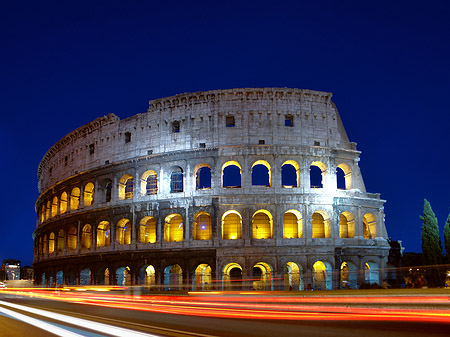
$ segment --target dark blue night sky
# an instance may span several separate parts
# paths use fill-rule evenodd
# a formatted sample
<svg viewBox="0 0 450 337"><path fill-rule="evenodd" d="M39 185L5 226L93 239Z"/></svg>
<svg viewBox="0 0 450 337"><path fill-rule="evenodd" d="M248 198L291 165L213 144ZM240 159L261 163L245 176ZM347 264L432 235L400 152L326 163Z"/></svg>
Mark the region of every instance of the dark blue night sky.
<svg viewBox="0 0 450 337"><path fill-rule="evenodd" d="M34 205L37 198L37 167L45 152L68 132L100 116L113 113L123 118L147 111L148 100L185 92L242 87L293 87L331 92L350 138L362 152L360 164L368 192L378 192L387 202L385 206L387 233L395 240L402 240L407 251L421 251L420 223L424 197L430 201L442 229L450 208L450 106L448 102L450 91L450 1L287 1L227 1L222 4L212 1L15 1L0 2L0 28L1 40L0 67L2 131L0 137L3 152L0 168L3 181L0 197L1 213L0 259L17 257L24 264L31 264L33 255L32 233L36 224Z"/></svg>

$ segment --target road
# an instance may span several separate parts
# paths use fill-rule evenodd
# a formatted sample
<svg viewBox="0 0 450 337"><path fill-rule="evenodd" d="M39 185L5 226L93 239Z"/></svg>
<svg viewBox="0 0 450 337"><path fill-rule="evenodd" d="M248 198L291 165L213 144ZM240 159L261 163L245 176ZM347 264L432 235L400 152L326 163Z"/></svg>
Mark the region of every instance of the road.
<svg viewBox="0 0 450 337"><path fill-rule="evenodd" d="M450 297L446 295L437 296L433 295L389 296L384 295L344 296L329 295L311 296L284 296L268 294L244 295L217 294L203 295L174 295L132 296L116 292L100 293L95 292L57 291L20 291L0 292L0 336L72 336L205 336L277 336L281 337L298 336L385 336L448 336L450 329ZM34 324L47 324L38 327Z"/></svg>

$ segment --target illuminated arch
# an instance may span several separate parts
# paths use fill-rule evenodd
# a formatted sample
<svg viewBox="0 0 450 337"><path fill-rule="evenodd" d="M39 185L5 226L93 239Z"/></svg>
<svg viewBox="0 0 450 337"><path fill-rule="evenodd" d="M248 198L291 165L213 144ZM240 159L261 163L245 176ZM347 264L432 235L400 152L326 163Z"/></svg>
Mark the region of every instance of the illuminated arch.
<svg viewBox="0 0 450 337"><path fill-rule="evenodd" d="M339 189L343 189L348 190L352 189L352 174L351 169L348 164L342 163L337 166L336 170L337 182L337 188ZM343 181L339 181L341 180L341 177Z"/></svg>
<svg viewBox="0 0 450 337"><path fill-rule="evenodd" d="M156 284L156 273L155 268L151 265L145 265L139 269L139 284L144 285L147 287L155 288L154 287Z"/></svg>
<svg viewBox="0 0 450 337"><path fill-rule="evenodd" d="M271 168L268 162L264 160L259 160L254 162L251 168L252 170L252 186L263 186L270 187L271 185Z"/></svg>
<svg viewBox="0 0 450 337"><path fill-rule="evenodd" d="M364 271L365 279L365 283L372 284L379 284L380 281L379 276L378 264L373 261L368 261L365 265Z"/></svg>
<svg viewBox="0 0 450 337"><path fill-rule="evenodd" d="M58 252L62 252L64 251L65 237L65 231L62 229L61 228L58 232L58 235L56 244L56 248Z"/></svg>
<svg viewBox="0 0 450 337"><path fill-rule="evenodd" d="M68 200L67 196L67 192L63 192L61 195L60 200L60 204L59 211L61 215L67 211L67 204Z"/></svg>
<svg viewBox="0 0 450 337"><path fill-rule="evenodd" d="M130 286L131 284L131 272L129 267L127 266L125 267L121 267L116 269L116 279L117 285L124 286Z"/></svg>
<svg viewBox="0 0 450 337"><path fill-rule="evenodd" d="M41 222L42 224L45 220L45 207L44 202L41 207Z"/></svg>
<svg viewBox="0 0 450 337"><path fill-rule="evenodd" d="M194 272L193 279L193 290L211 290L212 286L212 282L211 267L207 264L201 264L196 267L196 268Z"/></svg>
<svg viewBox="0 0 450 337"><path fill-rule="evenodd" d="M342 288L353 289L357 289L357 268L356 266L353 262L349 261L345 261L341 264L340 271L340 287Z"/></svg>
<svg viewBox="0 0 450 337"><path fill-rule="evenodd" d="M183 281L182 268L177 264L173 265L172 265L165 267L164 272L164 290L179 290L181 289L183 285Z"/></svg>
<svg viewBox="0 0 450 337"><path fill-rule="evenodd" d="M83 226L81 238L81 248L90 249L92 244L92 229L90 224L87 224Z"/></svg>
<svg viewBox="0 0 450 337"><path fill-rule="evenodd" d="M377 225L376 220L373 214L371 213L366 213L363 218L363 234L365 239L374 239L377 235Z"/></svg>
<svg viewBox="0 0 450 337"><path fill-rule="evenodd" d="M327 212L326 212L322 210L317 210L312 216L312 238L329 238L330 236L330 218Z"/></svg>
<svg viewBox="0 0 450 337"><path fill-rule="evenodd" d="M157 173L153 170L149 170L145 172L144 172L141 177L141 195L157 195L158 191L158 184Z"/></svg>
<svg viewBox="0 0 450 337"><path fill-rule="evenodd" d="M299 164L295 161L291 160L288 160L283 163L281 167L282 185L283 188L292 188L299 187L300 185L300 168Z"/></svg>
<svg viewBox="0 0 450 337"><path fill-rule="evenodd" d="M55 249L55 235L52 231L52 233L50 233L48 242L48 250L49 254L50 254L54 253ZM44 247L46 247L47 245L47 236L44 236Z"/></svg>
<svg viewBox="0 0 450 337"><path fill-rule="evenodd" d="M156 241L156 221L154 217L150 216L146 216L141 219L140 223L139 240L142 243L155 243Z"/></svg>
<svg viewBox="0 0 450 337"><path fill-rule="evenodd" d="M269 239L273 237L273 219L271 213L266 210L262 209L255 212L252 217L252 231L254 239Z"/></svg>
<svg viewBox="0 0 450 337"><path fill-rule="evenodd" d="M287 262L285 266L284 267L284 290L293 290L297 291L300 290L304 290L303 275L303 270L302 266L296 263L292 262Z"/></svg>
<svg viewBox="0 0 450 337"><path fill-rule="evenodd" d="M240 188L241 186L241 177L242 169L240 165L237 161L229 161L225 163L224 163L221 170L222 177L221 182L222 180L222 187L225 188Z"/></svg>
<svg viewBox="0 0 450 337"><path fill-rule="evenodd" d="M165 218L164 231L164 241L167 242L178 242L183 241L184 235L184 228L183 219L181 215L179 214L170 214Z"/></svg>
<svg viewBox="0 0 450 337"><path fill-rule="evenodd" d="M68 242L67 240L68 249L75 250L77 247L77 228L73 226L69 228L68 235Z"/></svg>
<svg viewBox="0 0 450 337"><path fill-rule="evenodd" d="M84 188L84 206L90 206L93 204L94 200L94 184L90 182L86 184Z"/></svg>
<svg viewBox="0 0 450 337"><path fill-rule="evenodd" d="M51 203L49 199L46 204L46 218L47 220L50 219L51 211Z"/></svg>
<svg viewBox="0 0 450 337"><path fill-rule="evenodd" d="M352 213L348 212L349 211L345 211L340 214L339 219L339 237L342 238L354 238L355 234L355 219Z"/></svg>
<svg viewBox="0 0 450 337"><path fill-rule="evenodd" d="M331 266L328 262L320 261L316 261L313 266L313 286L315 290L331 290L332 288L332 273Z"/></svg>
<svg viewBox="0 0 450 337"><path fill-rule="evenodd" d="M85 268L80 271L80 285L85 286L90 285L91 283L91 269L87 268Z"/></svg>
<svg viewBox="0 0 450 337"><path fill-rule="evenodd" d="M124 244L128 245L131 244L131 224L129 219L124 218L119 220L116 226L116 242L119 244Z"/></svg>
<svg viewBox="0 0 450 337"><path fill-rule="evenodd" d="M212 238L212 234L211 217L208 213L201 211L202 212L197 212L194 216L193 220L194 220L192 228L193 228L193 239L196 240L211 240Z"/></svg>
<svg viewBox="0 0 450 337"><path fill-rule="evenodd" d="M223 269L223 277L222 275L223 283L223 289L226 290L241 290L242 288L242 267L238 264L233 262L226 265Z"/></svg>
<svg viewBox="0 0 450 337"><path fill-rule="evenodd" d="M182 168L178 166L175 166L171 168L170 179L170 193L179 193L184 191L184 173Z"/></svg>
<svg viewBox="0 0 450 337"><path fill-rule="evenodd" d="M303 232L303 223L302 216L300 212L292 209L285 212L283 219L283 238L302 238Z"/></svg>
<svg viewBox="0 0 450 337"><path fill-rule="evenodd" d="M97 247L100 247L109 246L111 242L111 232L110 223L107 221L101 221L97 227Z"/></svg>
<svg viewBox="0 0 450 337"><path fill-rule="evenodd" d="M119 199L120 200L132 199L133 198L133 194L134 186L133 177L129 174L125 174L120 178L118 187Z"/></svg>
<svg viewBox="0 0 450 337"><path fill-rule="evenodd" d="M272 290L272 272L273 268L268 264L264 262L259 262L253 266L252 277L253 281L252 288L255 290Z"/></svg>
<svg viewBox="0 0 450 337"><path fill-rule="evenodd" d="M327 168L325 164L319 161L315 161L311 163L310 168L310 187L313 188L323 188L323 183L327 172Z"/></svg>
<svg viewBox="0 0 450 337"><path fill-rule="evenodd" d="M233 210L229 210L222 215L222 239L242 239L242 217L237 211Z"/></svg>
<svg viewBox="0 0 450 337"><path fill-rule="evenodd" d="M202 164L197 164L194 168L194 174L196 190L210 189L211 187L211 166L205 163L200 163Z"/></svg>
<svg viewBox="0 0 450 337"><path fill-rule="evenodd" d="M72 189L70 196L70 209L73 210L79 209L80 205L80 199L81 193L79 188L77 187L76 187Z"/></svg>
<svg viewBox="0 0 450 337"><path fill-rule="evenodd" d="M54 217L57 215L58 209L58 198L55 196L52 201L51 210L51 216Z"/></svg>

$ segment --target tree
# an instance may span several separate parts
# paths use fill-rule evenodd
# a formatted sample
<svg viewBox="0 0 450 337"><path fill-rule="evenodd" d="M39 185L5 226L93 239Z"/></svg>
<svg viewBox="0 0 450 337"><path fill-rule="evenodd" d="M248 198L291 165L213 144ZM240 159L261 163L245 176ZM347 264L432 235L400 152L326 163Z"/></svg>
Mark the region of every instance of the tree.
<svg viewBox="0 0 450 337"><path fill-rule="evenodd" d="M444 246L447 253L447 256L450 256L450 214L449 214L444 227Z"/></svg>
<svg viewBox="0 0 450 337"><path fill-rule="evenodd" d="M437 220L429 202L424 198L424 211L423 216L419 216L423 223L421 236L422 240L422 249L426 263L429 265L437 265L442 263L442 249L440 237L439 233L439 229Z"/></svg>

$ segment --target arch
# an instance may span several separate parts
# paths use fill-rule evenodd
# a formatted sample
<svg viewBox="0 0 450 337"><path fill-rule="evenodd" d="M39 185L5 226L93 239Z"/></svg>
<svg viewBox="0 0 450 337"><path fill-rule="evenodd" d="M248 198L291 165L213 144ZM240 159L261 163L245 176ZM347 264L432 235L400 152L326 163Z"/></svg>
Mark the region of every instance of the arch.
<svg viewBox="0 0 450 337"><path fill-rule="evenodd" d="M347 289L357 289L357 268L355 264L353 262L349 261L343 261L340 267L340 288Z"/></svg>
<svg viewBox="0 0 450 337"><path fill-rule="evenodd" d="M223 269L223 274L222 278L223 282L223 290L242 290L242 267L238 264L233 262L226 265Z"/></svg>
<svg viewBox="0 0 450 337"><path fill-rule="evenodd" d="M110 274L109 269L104 266L102 266L97 270L96 277L96 284L99 285L109 285L110 283Z"/></svg>
<svg viewBox="0 0 450 337"><path fill-rule="evenodd" d="M55 217L57 215L58 209L58 198L55 196L52 201L51 210L51 217Z"/></svg>
<svg viewBox="0 0 450 337"><path fill-rule="evenodd" d="M94 184L91 182L90 182L86 184L84 188L84 206L90 206L93 204L94 200Z"/></svg>
<svg viewBox="0 0 450 337"><path fill-rule="evenodd" d="M154 288L156 284L156 275L155 268L151 265L145 265L139 269L139 284L144 285L147 287Z"/></svg>
<svg viewBox="0 0 450 337"><path fill-rule="evenodd" d="M50 233L48 241L48 250L49 254L50 254L54 253L55 249L55 235L52 231L52 233ZM45 248L47 245L47 238L45 234L44 239L44 249L47 249Z"/></svg>
<svg viewBox="0 0 450 337"><path fill-rule="evenodd" d="M273 236L273 218L271 213L266 210L262 209L255 212L252 217L252 231L254 239L271 239Z"/></svg>
<svg viewBox="0 0 450 337"><path fill-rule="evenodd" d="M352 213L347 211L345 211L340 214L339 219L339 237L342 238L354 238L355 234L355 219Z"/></svg>
<svg viewBox="0 0 450 337"><path fill-rule="evenodd" d="M211 267L207 264L200 264L195 268L193 278L193 290L200 290L204 291L211 290L212 288L212 284Z"/></svg>
<svg viewBox="0 0 450 337"><path fill-rule="evenodd" d="M84 249L90 249L92 244L92 229L90 224L87 224L83 226L81 238L81 248Z"/></svg>
<svg viewBox="0 0 450 337"><path fill-rule="evenodd" d="M211 187L211 166L205 163L200 163L202 164L197 164L194 168L194 173L196 190L210 189Z"/></svg>
<svg viewBox="0 0 450 337"><path fill-rule="evenodd" d="M329 238L330 236L330 218L327 212L326 212L322 210L317 210L312 216L312 238Z"/></svg>
<svg viewBox="0 0 450 337"><path fill-rule="evenodd" d="M241 188L241 175L242 169L240 165L237 161L227 161L229 162L224 163L221 170L222 174L222 187L225 188Z"/></svg>
<svg viewBox="0 0 450 337"><path fill-rule="evenodd" d="M222 239L227 239L225 240L232 239L230 240L237 239L242 239L242 217L237 211L233 210L229 210L223 214L222 219Z"/></svg>
<svg viewBox="0 0 450 337"><path fill-rule="evenodd" d="M67 246L68 244L68 249L75 250L77 247L77 228L73 226L69 228L68 235L68 239Z"/></svg>
<svg viewBox="0 0 450 337"><path fill-rule="evenodd" d="M193 220L194 220L192 228L193 228L193 239L196 240L211 240L212 238L212 234L211 217L208 213L201 211L202 212L197 212L194 216Z"/></svg>
<svg viewBox="0 0 450 337"><path fill-rule="evenodd" d="M364 272L365 283L370 284L379 284L380 279L379 278L379 272L377 263L373 261L367 261L369 262L365 263Z"/></svg>
<svg viewBox="0 0 450 337"><path fill-rule="evenodd" d="M295 161L291 160L288 160L283 163L281 167L282 185L283 188L292 188L299 187L300 177L300 168L299 164Z"/></svg>
<svg viewBox="0 0 450 337"><path fill-rule="evenodd" d="M296 291L300 290L304 290L303 275L303 270L302 266L296 263L292 262L287 262L285 266L284 267L284 290L292 290Z"/></svg>
<svg viewBox="0 0 450 337"><path fill-rule="evenodd" d="M184 188L183 183L183 171L181 167L177 166L171 168L170 179L170 193L178 193L183 192Z"/></svg>
<svg viewBox="0 0 450 337"><path fill-rule="evenodd" d="M56 248L58 252L62 252L64 251L65 235L65 231L62 229L61 228L58 232L58 235L56 244Z"/></svg>
<svg viewBox="0 0 450 337"><path fill-rule="evenodd" d="M336 170L337 182L337 188L340 189L348 190L352 189L352 174L351 169L348 164L342 163L337 166Z"/></svg>
<svg viewBox="0 0 450 337"><path fill-rule="evenodd" d="M132 199L133 197L134 184L133 177L129 174L125 174L120 178L118 188L119 197L119 200L123 200Z"/></svg>
<svg viewBox="0 0 450 337"><path fill-rule="evenodd" d="M377 225L375 217L372 213L366 213L363 218L363 235L365 239L372 239L376 238L377 234L377 228L376 230Z"/></svg>
<svg viewBox="0 0 450 337"><path fill-rule="evenodd" d="M141 195L145 196L153 195L157 195L158 191L158 186L157 173L153 170L147 170L142 174L141 179Z"/></svg>
<svg viewBox="0 0 450 337"><path fill-rule="evenodd" d="M130 286L131 284L131 274L130 269L127 265L126 267L120 267L116 269L116 281L117 285L124 286Z"/></svg>
<svg viewBox="0 0 450 337"><path fill-rule="evenodd" d="M176 242L183 241L184 237L184 232L183 219L181 215L179 214L170 214L165 218L164 231L164 241L167 242Z"/></svg>
<svg viewBox="0 0 450 337"><path fill-rule="evenodd" d="M168 291L169 290L181 290L183 285L183 281L182 268L177 264L176 264L165 267L164 272L164 290Z"/></svg>
<svg viewBox="0 0 450 337"><path fill-rule="evenodd" d="M302 216L300 212L292 209L285 212L283 219L283 238L302 238L303 232L303 223Z"/></svg>
<svg viewBox="0 0 450 337"><path fill-rule="evenodd" d="M80 197L81 193L79 188L77 187L76 187L72 189L70 196L70 209L73 210L79 209L80 205Z"/></svg>
<svg viewBox="0 0 450 337"><path fill-rule="evenodd" d="M107 221L101 221L97 227L97 247L100 247L109 246L111 242L111 236L110 223Z"/></svg>
<svg viewBox="0 0 450 337"><path fill-rule="evenodd" d="M41 256L44 252L43 247L43 242L42 237L43 236L39 237L39 242L38 251L40 258Z"/></svg>
<svg viewBox="0 0 450 337"><path fill-rule="evenodd" d="M271 187L271 168L268 162L264 160L259 160L254 162L251 168L252 170L252 186L260 186Z"/></svg>
<svg viewBox="0 0 450 337"><path fill-rule="evenodd" d="M154 217L150 216L145 216L140 220L139 241L139 242L144 243L155 243L156 241L156 221Z"/></svg>
<svg viewBox="0 0 450 337"><path fill-rule="evenodd" d="M313 266L313 276L314 274L313 281L314 282L313 286L315 290L331 290L332 288L332 271L331 266L328 262L320 261L316 261Z"/></svg>
<svg viewBox="0 0 450 337"><path fill-rule="evenodd" d="M327 168L325 164L319 161L314 161L310 166L310 187L313 188L323 188L323 182L327 172Z"/></svg>
<svg viewBox="0 0 450 337"><path fill-rule="evenodd" d="M268 264L264 262L258 262L253 266L252 277L253 281L252 288L255 290L273 290L272 277L272 267Z"/></svg>
<svg viewBox="0 0 450 337"><path fill-rule="evenodd" d="M124 218L119 220L116 226L116 242L119 244L131 244L131 224L129 220L129 219Z"/></svg>
<svg viewBox="0 0 450 337"><path fill-rule="evenodd" d="M89 268L85 268L80 271L80 285L84 286L92 284L91 283L91 271Z"/></svg>
<svg viewBox="0 0 450 337"><path fill-rule="evenodd" d="M40 213L41 217L41 222L42 224L45 220L45 206L43 202L41 209L41 215Z"/></svg>
<svg viewBox="0 0 450 337"><path fill-rule="evenodd" d="M112 193L112 181L109 179L107 179L105 183L105 202L109 202L111 201Z"/></svg>
<svg viewBox="0 0 450 337"><path fill-rule="evenodd" d="M50 219L51 215L50 210L51 212L51 203L49 199L46 204L46 218L47 220Z"/></svg>
<svg viewBox="0 0 450 337"><path fill-rule="evenodd" d="M68 199L67 196L67 192L63 192L61 195L60 199L60 203L59 212L60 214L64 214L67 210L67 203Z"/></svg>
<svg viewBox="0 0 450 337"><path fill-rule="evenodd" d="M62 270L58 270L56 274L56 285L63 285L64 283L64 277L63 277L64 275Z"/></svg>

